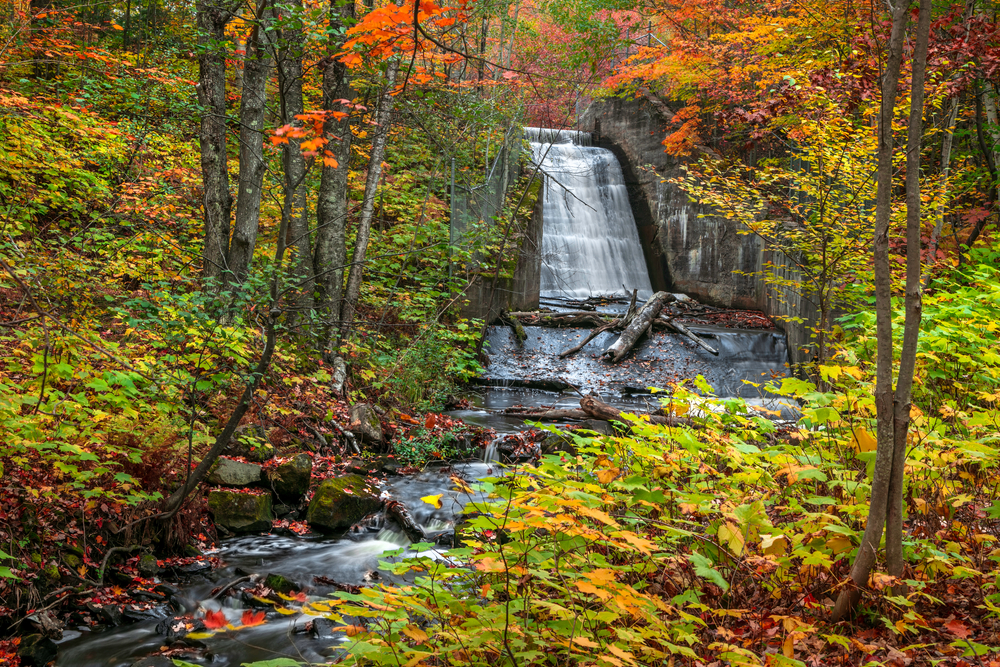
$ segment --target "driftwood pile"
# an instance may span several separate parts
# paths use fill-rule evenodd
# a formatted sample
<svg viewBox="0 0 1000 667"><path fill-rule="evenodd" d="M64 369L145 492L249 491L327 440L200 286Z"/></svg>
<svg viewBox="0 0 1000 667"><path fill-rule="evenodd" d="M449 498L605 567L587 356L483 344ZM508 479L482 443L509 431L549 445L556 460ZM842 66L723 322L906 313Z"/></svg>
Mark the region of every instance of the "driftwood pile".
<svg viewBox="0 0 1000 667"><path fill-rule="evenodd" d="M718 355L718 351L712 347L673 317L663 317L662 312L666 305L676 300L675 296L667 292L656 292L640 309L635 307L636 292L633 292L632 301L624 316L612 318L588 311L574 311L550 314L537 312L513 312L503 314L500 319L502 323L512 327L518 340L523 341L525 336L523 325L563 328L567 327L592 329L591 333L579 344L560 353L560 359L578 352L599 334L610 330L621 331L621 335L601 356L613 363L619 363L650 328L668 329L685 336L713 355Z"/></svg>

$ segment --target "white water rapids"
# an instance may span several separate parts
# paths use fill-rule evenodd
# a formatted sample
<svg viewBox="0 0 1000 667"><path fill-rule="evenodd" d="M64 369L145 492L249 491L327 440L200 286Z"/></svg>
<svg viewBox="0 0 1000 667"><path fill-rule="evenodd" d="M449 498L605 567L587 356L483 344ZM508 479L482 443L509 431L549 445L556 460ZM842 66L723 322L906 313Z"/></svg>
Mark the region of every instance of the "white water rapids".
<svg viewBox="0 0 1000 667"><path fill-rule="evenodd" d="M545 177L543 211L541 294L547 297L582 299L592 296L623 295L637 289L640 302L652 295L652 288L621 168L614 154L608 150L590 146L590 133L539 128L525 128L536 161Z"/></svg>

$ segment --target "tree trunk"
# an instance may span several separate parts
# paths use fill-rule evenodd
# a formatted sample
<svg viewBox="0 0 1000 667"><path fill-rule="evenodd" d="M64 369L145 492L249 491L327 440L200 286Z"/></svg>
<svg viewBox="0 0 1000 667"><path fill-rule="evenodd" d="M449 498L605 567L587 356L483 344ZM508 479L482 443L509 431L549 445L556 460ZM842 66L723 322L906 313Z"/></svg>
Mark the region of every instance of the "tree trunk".
<svg viewBox="0 0 1000 667"><path fill-rule="evenodd" d="M347 185L352 137L350 117L339 120L328 114L324 124L324 137L330 142L324 146L336 164L323 163L321 181L317 204L317 225L314 264L314 270L319 296L318 306L325 314L326 322L324 342L328 344L333 333L339 329L339 318L341 309L346 259L346 246L345 233L348 210ZM330 59L323 70L323 107L326 112L342 111L342 100L352 100L354 96L347 67L337 59ZM354 4L330 0L330 21L333 34L330 46L331 52L338 51L343 41L342 31L354 17Z"/></svg>
<svg viewBox="0 0 1000 667"><path fill-rule="evenodd" d="M658 317L664 305L675 299L674 295L668 292L656 292L635 315L627 325L618 340L605 351L602 356L610 359L612 363L618 363L623 359L643 334L650 328L652 321Z"/></svg>
<svg viewBox="0 0 1000 667"><path fill-rule="evenodd" d="M976 111L976 125L978 142L985 161L990 183L987 195L996 207L1000 206L1000 183L998 183L996 147L998 139L994 136L992 143L985 133L983 119L988 93L989 82L986 82L986 93L981 83L977 81L974 88ZM976 223L964 245L971 248L984 228L988 217L984 217ZM994 106L994 117L996 115Z"/></svg>
<svg viewBox="0 0 1000 667"><path fill-rule="evenodd" d="M264 117L266 98L266 85L270 74L271 60L268 50L269 32L271 28L271 10L267 0L261 0L257 8L256 22L247 41L244 74L244 85L241 97L240 122L240 168L234 228L228 261L229 268L228 281L232 284L242 284L249 273L258 232L263 178L266 167L264 152Z"/></svg>
<svg viewBox="0 0 1000 667"><path fill-rule="evenodd" d="M947 203L949 188L950 163L954 137L954 131L959 109L959 95L952 99L942 144L940 167L940 201L937 212L936 221L929 240L926 266L924 270L923 285L926 289L930 280L932 267L936 262L937 249L942 231L947 208Z"/></svg>
<svg viewBox="0 0 1000 667"><path fill-rule="evenodd" d="M223 46L226 42L225 29L233 14L228 7L202 0L197 4L197 20L199 32L199 82L197 86L198 97L202 112L199 136L203 185L203 211L205 228L202 276L207 279L219 279L226 270L230 241L230 223L233 201L230 193L226 147L226 54Z"/></svg>
<svg viewBox="0 0 1000 667"><path fill-rule="evenodd" d="M875 396L877 415L877 449L867 526L851 569L852 585L842 589L832 613L833 620L838 620L850 612L860 598L861 591L875 562L886 519L889 484L892 472L894 447L893 372L893 353L891 287L892 279L888 253L888 236L891 214L893 171L893 141L892 124L902 58L906 24L910 0L898 0L891 8L892 24L886 65L881 84L881 105L878 132L878 158L874 240L874 258L877 334L877 366Z"/></svg>
<svg viewBox="0 0 1000 667"><path fill-rule="evenodd" d="M366 252L370 237L376 191L380 179L386 144L391 123L391 116L394 100L393 92L399 65L398 59L393 59L389 65L386 85L381 96L376 118L377 126L373 141L361 213L347 285L342 307L340 335L342 339L347 336L352 325L360 293Z"/></svg>
<svg viewBox="0 0 1000 667"><path fill-rule="evenodd" d="M300 147L301 140L293 138L283 147L283 162L286 196L290 200L285 207L290 208L285 244L296 252L291 266L290 277L298 291L295 301L298 310L303 313L312 309L315 285L308 212L305 163ZM287 13L283 15L279 47L276 51L276 56L279 84L279 99L283 124L301 127L304 122L296 117L304 113L302 60L304 47L301 0L293 0L283 7Z"/></svg>
<svg viewBox="0 0 1000 667"><path fill-rule="evenodd" d="M910 420L911 396L922 313L921 280L921 198L920 173L925 77L931 15L931 0L920 0L911 76L912 85L907 140L906 202L907 208L907 243L905 321L898 376L894 396L894 444L892 473L889 486L886 532L887 572L897 578L902 577L904 566L902 547L903 513L903 494L907 437ZM894 590L897 595L906 593L903 584L897 584Z"/></svg>

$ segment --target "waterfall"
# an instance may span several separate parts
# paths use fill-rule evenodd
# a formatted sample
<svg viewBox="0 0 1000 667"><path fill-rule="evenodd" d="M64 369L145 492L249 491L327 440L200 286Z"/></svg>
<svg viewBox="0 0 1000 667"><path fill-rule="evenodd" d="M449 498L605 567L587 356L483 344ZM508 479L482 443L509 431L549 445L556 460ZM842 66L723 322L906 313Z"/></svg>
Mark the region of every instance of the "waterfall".
<svg viewBox="0 0 1000 667"><path fill-rule="evenodd" d="M590 296L620 294L638 289L639 300L651 297L652 288L621 168L613 153L605 149L590 146L590 133L540 128L525 128L534 158L545 174L541 281L540 288L543 296L584 299Z"/></svg>

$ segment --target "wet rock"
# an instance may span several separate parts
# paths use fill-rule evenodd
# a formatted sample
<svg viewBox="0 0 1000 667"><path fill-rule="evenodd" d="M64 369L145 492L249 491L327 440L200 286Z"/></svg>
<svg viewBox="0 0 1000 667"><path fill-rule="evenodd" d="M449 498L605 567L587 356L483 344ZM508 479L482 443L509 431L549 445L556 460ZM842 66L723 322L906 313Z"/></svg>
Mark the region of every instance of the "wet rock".
<svg viewBox="0 0 1000 667"><path fill-rule="evenodd" d="M22 637L20 645L17 648L17 655L21 660L21 664L25 667L41 667L48 664L56 659L56 655L59 651L54 641L42 635L29 635L26 637Z"/></svg>
<svg viewBox="0 0 1000 667"><path fill-rule="evenodd" d="M368 484L364 478L359 475L348 475L343 477L327 479L317 489L307 511L306 520L313 528L325 532L334 532L346 529L358 522L367 515L379 509L382 503L378 495L378 490Z"/></svg>
<svg viewBox="0 0 1000 667"><path fill-rule="evenodd" d="M305 453L297 455L290 460L280 464L275 468L267 473L269 483L277 496L284 500L296 500L304 495L308 491L310 483L313 463L312 458Z"/></svg>
<svg viewBox="0 0 1000 667"><path fill-rule="evenodd" d="M132 663L130 667L174 667L174 663L173 660L164 656L149 656Z"/></svg>
<svg viewBox="0 0 1000 667"><path fill-rule="evenodd" d="M272 499L270 494L254 494L236 491L220 490L214 490L209 493L208 502L209 509L217 525L235 534L242 534L264 532L269 530L273 521L272 508Z"/></svg>
<svg viewBox="0 0 1000 667"><path fill-rule="evenodd" d="M22 638L17 650L17 654L20 659L22 667L41 667L55 660L58 651L57 646L52 640L47 638L40 634L33 634Z"/></svg>
<svg viewBox="0 0 1000 667"><path fill-rule="evenodd" d="M238 429L226 450L232 456L241 457L254 462L263 462L275 457L275 448L269 441L263 428L255 425Z"/></svg>
<svg viewBox="0 0 1000 667"><path fill-rule="evenodd" d="M373 407L366 403L360 403L351 407L349 413L349 429L361 445L381 445L384 438L379 419Z"/></svg>
<svg viewBox="0 0 1000 667"><path fill-rule="evenodd" d="M155 556L151 554L146 554L140 557L137 567L139 574L144 577L154 577L162 571Z"/></svg>
<svg viewBox="0 0 1000 667"><path fill-rule="evenodd" d="M541 454L548 455L563 452L575 456L576 454L576 449L571 435L567 434L549 434L541 444Z"/></svg>
<svg viewBox="0 0 1000 667"><path fill-rule="evenodd" d="M293 581L279 574L275 574L271 573L266 576L263 583L268 588L278 593L288 596L295 592L301 590L301 587Z"/></svg>
<svg viewBox="0 0 1000 667"><path fill-rule="evenodd" d="M240 462L226 457L220 457L207 478L209 483L219 485L237 487L244 487L261 481L262 471L261 466L251 463Z"/></svg>
<svg viewBox="0 0 1000 667"><path fill-rule="evenodd" d="M116 627L122 624L124 619L122 609L114 605L101 605L90 603L86 606L93 616L103 622L107 627Z"/></svg>
<svg viewBox="0 0 1000 667"><path fill-rule="evenodd" d="M160 607L144 608L134 605L127 605L123 610L123 619L125 622L132 623L144 622L153 620L162 619L166 613L164 609Z"/></svg>
<svg viewBox="0 0 1000 667"><path fill-rule="evenodd" d="M180 589L178 587L165 583L161 583L153 587L153 591L168 598L175 596L180 593Z"/></svg>
<svg viewBox="0 0 1000 667"><path fill-rule="evenodd" d="M600 420L589 419L580 422L575 430L585 430L592 431L598 434L611 436L616 434L615 430L611 423L606 421Z"/></svg>
<svg viewBox="0 0 1000 667"><path fill-rule="evenodd" d="M309 632L312 637L316 639L328 639L333 638L335 634L333 630L334 626L333 622L328 619L320 617L316 617L310 623Z"/></svg>

